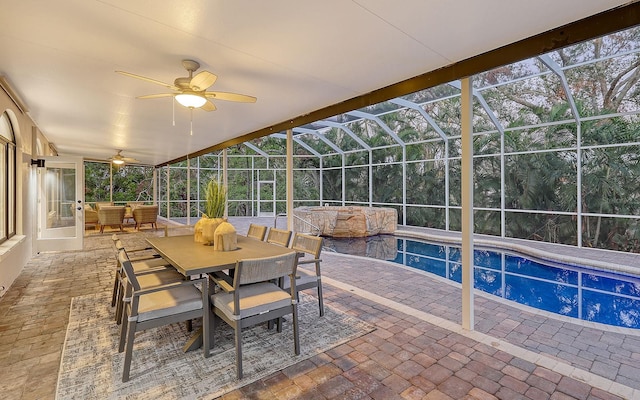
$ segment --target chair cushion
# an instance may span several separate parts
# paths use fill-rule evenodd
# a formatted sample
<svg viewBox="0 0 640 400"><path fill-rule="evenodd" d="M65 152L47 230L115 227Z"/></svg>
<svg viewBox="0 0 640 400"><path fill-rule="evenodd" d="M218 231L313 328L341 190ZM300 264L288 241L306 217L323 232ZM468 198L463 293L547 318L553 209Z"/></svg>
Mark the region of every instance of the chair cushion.
<svg viewBox="0 0 640 400"><path fill-rule="evenodd" d="M165 290L140 296L138 311L138 321L144 321L195 310L202 309L202 293L194 286L181 286L169 290Z"/></svg>
<svg viewBox="0 0 640 400"><path fill-rule="evenodd" d="M263 313L291 305L291 298L290 294L284 291L274 284L269 282L263 282L254 284L244 285L240 287L240 310L239 315L234 315L234 298L232 293L221 292L211 296L211 301L214 306L221 311L231 319L236 320Z"/></svg>

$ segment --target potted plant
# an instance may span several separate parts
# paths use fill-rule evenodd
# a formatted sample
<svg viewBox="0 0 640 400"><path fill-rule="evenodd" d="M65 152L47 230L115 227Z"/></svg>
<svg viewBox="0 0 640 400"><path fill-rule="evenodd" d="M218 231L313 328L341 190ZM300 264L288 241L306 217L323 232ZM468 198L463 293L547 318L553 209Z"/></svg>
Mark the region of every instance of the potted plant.
<svg viewBox="0 0 640 400"><path fill-rule="evenodd" d="M217 180L213 179L209 181L205 190L205 211L202 215L201 219L197 222L194 228L195 232L195 241L211 245L213 244L215 231L220 224L226 220L223 219L226 203L226 187Z"/></svg>

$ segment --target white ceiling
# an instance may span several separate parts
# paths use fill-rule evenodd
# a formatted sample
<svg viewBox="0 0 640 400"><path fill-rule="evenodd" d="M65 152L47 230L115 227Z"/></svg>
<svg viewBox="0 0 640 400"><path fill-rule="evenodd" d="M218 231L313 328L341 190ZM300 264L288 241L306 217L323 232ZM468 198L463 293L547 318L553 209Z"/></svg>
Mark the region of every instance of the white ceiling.
<svg viewBox="0 0 640 400"><path fill-rule="evenodd" d="M143 0L3 0L0 17L0 75L5 75L26 104L32 118L61 154L106 159L122 148L124 155L155 165L371 91L627 3L623 0L452 1L442 0L329 0L317 1L283 0L187 0L175 1ZM174 127L172 98L140 100L136 96L167 91L163 87L114 73L122 70L170 83L177 77L187 75L180 60L193 58L219 78L209 90L238 92L259 98L255 104L215 101L218 111L193 111L193 136L190 132L190 111L176 104Z"/></svg>

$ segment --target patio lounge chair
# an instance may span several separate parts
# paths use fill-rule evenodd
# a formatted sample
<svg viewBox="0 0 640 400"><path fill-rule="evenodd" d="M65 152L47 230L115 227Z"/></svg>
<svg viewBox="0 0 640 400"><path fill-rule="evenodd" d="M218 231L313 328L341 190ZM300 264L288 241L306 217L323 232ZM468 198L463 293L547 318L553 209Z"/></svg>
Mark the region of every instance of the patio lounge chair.
<svg viewBox="0 0 640 400"><path fill-rule="evenodd" d="M92 208L90 204L85 204L84 207L84 218L85 228L87 224L88 225L92 225L97 226L99 222L98 221L98 215L97 211Z"/></svg>
<svg viewBox="0 0 640 400"><path fill-rule="evenodd" d="M105 226L119 226L121 232L123 229L123 221L125 213L125 206L101 206L98 211L98 221L100 225L100 232L103 233Z"/></svg>
<svg viewBox="0 0 640 400"><path fill-rule="evenodd" d="M156 220L157 222L158 210L159 209L158 205L142 205L134 208L132 212L136 225L136 229L139 230L142 224L151 224L153 229L157 229Z"/></svg>

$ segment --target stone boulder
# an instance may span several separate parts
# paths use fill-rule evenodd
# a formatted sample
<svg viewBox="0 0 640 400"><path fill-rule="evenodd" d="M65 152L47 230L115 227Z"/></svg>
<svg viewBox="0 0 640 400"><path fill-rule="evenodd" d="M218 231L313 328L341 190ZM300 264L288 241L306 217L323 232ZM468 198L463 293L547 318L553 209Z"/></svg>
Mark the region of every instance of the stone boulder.
<svg viewBox="0 0 640 400"><path fill-rule="evenodd" d="M294 215L299 218L294 219L294 231L316 233L318 230L320 235L334 237L364 237L382 234L393 234L397 227L397 210L383 207L339 206L327 206L323 207L299 207L294 209Z"/></svg>

